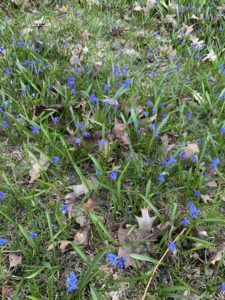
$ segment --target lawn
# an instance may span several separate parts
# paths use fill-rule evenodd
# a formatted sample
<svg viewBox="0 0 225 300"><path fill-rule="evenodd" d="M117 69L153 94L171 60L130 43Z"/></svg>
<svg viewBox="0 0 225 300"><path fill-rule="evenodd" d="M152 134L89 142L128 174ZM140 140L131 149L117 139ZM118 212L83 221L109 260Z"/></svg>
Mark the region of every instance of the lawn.
<svg viewBox="0 0 225 300"><path fill-rule="evenodd" d="M225 98L225 5L223 1L201 1L131 0L34 1L28 0L0 0L0 238L0 299L41 299L120 300L225 299Z"/></svg>

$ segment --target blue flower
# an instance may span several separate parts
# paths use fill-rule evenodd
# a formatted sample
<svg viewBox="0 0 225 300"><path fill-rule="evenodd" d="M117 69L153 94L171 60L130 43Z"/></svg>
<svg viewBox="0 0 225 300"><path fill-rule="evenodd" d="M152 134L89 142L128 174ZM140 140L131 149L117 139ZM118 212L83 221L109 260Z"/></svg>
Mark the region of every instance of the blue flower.
<svg viewBox="0 0 225 300"><path fill-rule="evenodd" d="M160 182L164 182L165 180L165 179L162 173L159 173L161 174L157 176L157 180Z"/></svg>
<svg viewBox="0 0 225 300"><path fill-rule="evenodd" d="M30 127L31 129L32 135L35 135L39 133L40 127L41 126L36 125L38 126L34 126Z"/></svg>
<svg viewBox="0 0 225 300"><path fill-rule="evenodd" d="M18 44L19 47L22 47L24 45L24 41L19 41Z"/></svg>
<svg viewBox="0 0 225 300"><path fill-rule="evenodd" d="M63 204L60 209L61 212L64 213L68 212L68 205L67 204Z"/></svg>
<svg viewBox="0 0 225 300"><path fill-rule="evenodd" d="M95 94L94 93L90 95L89 98L92 103L94 103L98 104L99 102L99 101L95 96Z"/></svg>
<svg viewBox="0 0 225 300"><path fill-rule="evenodd" d="M59 118L57 117L52 117L52 121L55 125L59 120Z"/></svg>
<svg viewBox="0 0 225 300"><path fill-rule="evenodd" d="M221 292L225 292L225 283L222 283L221 286Z"/></svg>
<svg viewBox="0 0 225 300"><path fill-rule="evenodd" d="M225 134L225 127L222 127L220 130L221 134Z"/></svg>
<svg viewBox="0 0 225 300"><path fill-rule="evenodd" d="M188 220L184 219L182 220L181 220L180 224L184 226L185 227L189 225L190 223Z"/></svg>
<svg viewBox="0 0 225 300"><path fill-rule="evenodd" d="M125 268L126 259L122 256L119 260L117 266L120 270L121 269Z"/></svg>
<svg viewBox="0 0 225 300"><path fill-rule="evenodd" d="M32 231L29 233L30 240L31 238L33 240L37 235L37 233Z"/></svg>
<svg viewBox="0 0 225 300"><path fill-rule="evenodd" d="M168 246L168 249L174 253L177 251L177 248L175 244L176 243L170 242Z"/></svg>
<svg viewBox="0 0 225 300"><path fill-rule="evenodd" d="M77 146L80 146L82 141L83 140L79 137L75 137L77 138L74 138L75 143L79 145Z"/></svg>
<svg viewBox="0 0 225 300"><path fill-rule="evenodd" d="M197 189L194 194L195 197L200 197L201 195L201 194Z"/></svg>
<svg viewBox="0 0 225 300"><path fill-rule="evenodd" d="M117 256L115 254L109 253L108 253L106 257L107 262L112 265L116 266L117 262Z"/></svg>
<svg viewBox="0 0 225 300"><path fill-rule="evenodd" d="M3 246L7 244L8 242L9 244L9 240L7 240L3 238L0 237L0 246Z"/></svg>
<svg viewBox="0 0 225 300"><path fill-rule="evenodd" d="M188 118L190 119L192 117L193 113L192 112L188 112L187 115Z"/></svg>
<svg viewBox="0 0 225 300"><path fill-rule="evenodd" d="M128 78L127 77L124 81L123 87L126 88L127 88L131 85L132 81L132 79Z"/></svg>
<svg viewBox="0 0 225 300"><path fill-rule="evenodd" d="M0 200L3 200L5 196L6 193L5 193L1 191L0 192Z"/></svg>
<svg viewBox="0 0 225 300"><path fill-rule="evenodd" d="M5 48L4 47L0 45L0 52L4 52L5 50Z"/></svg>
<svg viewBox="0 0 225 300"><path fill-rule="evenodd" d="M83 135L86 139L87 138L90 136L90 133L86 131L84 133L83 131Z"/></svg>
<svg viewBox="0 0 225 300"><path fill-rule="evenodd" d="M60 161L59 157L57 156L53 156L53 162L56 164L58 164Z"/></svg>
<svg viewBox="0 0 225 300"><path fill-rule="evenodd" d="M220 162L221 161L217 158L213 158L215 159L212 159L210 166L212 169L216 169L218 165Z"/></svg>
<svg viewBox="0 0 225 300"><path fill-rule="evenodd" d="M189 208L189 212L191 216L192 219L198 218L197 217L200 212L200 209L197 209L194 203L190 202L189 202L187 206Z"/></svg>
<svg viewBox="0 0 225 300"><path fill-rule="evenodd" d="M190 161L194 163L197 161L197 157L196 159L195 155L194 155L190 157Z"/></svg>
<svg viewBox="0 0 225 300"><path fill-rule="evenodd" d="M71 95L77 94L76 93L76 89L74 88L73 87L70 91Z"/></svg>
<svg viewBox="0 0 225 300"><path fill-rule="evenodd" d="M195 56L197 60L201 61L202 60L202 56L201 55L197 53Z"/></svg>
<svg viewBox="0 0 225 300"><path fill-rule="evenodd" d="M75 84L75 78L71 76L69 76L67 82L67 86L69 87Z"/></svg>
<svg viewBox="0 0 225 300"><path fill-rule="evenodd" d="M115 168L111 174L109 174L109 176L111 179L111 180L115 182L117 178L117 174L118 172Z"/></svg>
<svg viewBox="0 0 225 300"><path fill-rule="evenodd" d="M104 85L104 91L107 91L105 92L109 91L110 88L109 85Z"/></svg>
<svg viewBox="0 0 225 300"><path fill-rule="evenodd" d="M103 140L102 138L99 142L99 146L101 147L104 146L105 142L104 138Z"/></svg>
<svg viewBox="0 0 225 300"><path fill-rule="evenodd" d="M73 273L75 272L70 272L70 275L66 281L67 291L67 293L69 293L75 290L77 290L80 288L75 284L79 281L78 280L75 274Z"/></svg>
<svg viewBox="0 0 225 300"><path fill-rule="evenodd" d="M9 125L7 121L5 119L1 124L2 127L5 128L9 127Z"/></svg>

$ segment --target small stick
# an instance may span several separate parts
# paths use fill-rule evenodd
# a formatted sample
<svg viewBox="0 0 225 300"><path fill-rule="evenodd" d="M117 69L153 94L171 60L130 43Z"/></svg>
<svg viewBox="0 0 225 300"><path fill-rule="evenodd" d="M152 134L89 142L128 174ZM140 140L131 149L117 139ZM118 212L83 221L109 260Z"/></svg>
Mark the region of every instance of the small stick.
<svg viewBox="0 0 225 300"><path fill-rule="evenodd" d="M157 270L166 256L169 250L168 247L167 249L155 267L150 278L146 287L143 295L141 299L141 300L145 300L147 295L147 293L153 278ZM186 228L184 228L174 240L173 243L175 243L181 236L185 232Z"/></svg>

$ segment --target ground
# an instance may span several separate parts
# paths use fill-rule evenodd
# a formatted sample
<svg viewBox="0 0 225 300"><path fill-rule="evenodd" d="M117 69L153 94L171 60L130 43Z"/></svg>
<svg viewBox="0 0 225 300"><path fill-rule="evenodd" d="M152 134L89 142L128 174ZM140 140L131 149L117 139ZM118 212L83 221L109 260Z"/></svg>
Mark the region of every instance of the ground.
<svg viewBox="0 0 225 300"><path fill-rule="evenodd" d="M110 299L114 300L142 299L147 283L151 280L145 299L225 299L225 236L224 232L225 194L225 94L224 29L225 7L223 1L176 1L133 0L39 1L1 0L0 5L0 89L0 281L2 299Z"/></svg>

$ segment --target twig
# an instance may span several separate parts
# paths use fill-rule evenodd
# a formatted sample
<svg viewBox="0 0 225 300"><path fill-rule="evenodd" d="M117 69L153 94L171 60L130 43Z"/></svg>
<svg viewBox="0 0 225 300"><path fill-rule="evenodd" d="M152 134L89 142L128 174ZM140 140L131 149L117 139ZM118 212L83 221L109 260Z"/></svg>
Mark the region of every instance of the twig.
<svg viewBox="0 0 225 300"><path fill-rule="evenodd" d="M146 287L143 295L141 299L141 300L145 300L147 295L148 290L151 284L153 278L157 270L166 256L169 250L168 247L167 249L155 267L153 271ZM175 243L181 236L185 232L186 228L184 228L174 240L173 243Z"/></svg>

